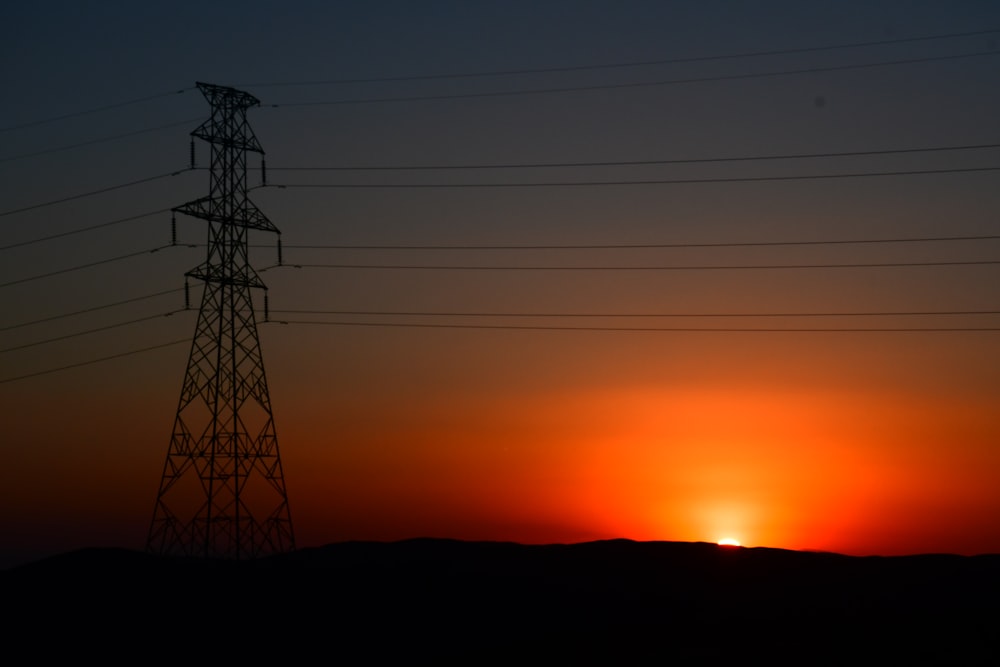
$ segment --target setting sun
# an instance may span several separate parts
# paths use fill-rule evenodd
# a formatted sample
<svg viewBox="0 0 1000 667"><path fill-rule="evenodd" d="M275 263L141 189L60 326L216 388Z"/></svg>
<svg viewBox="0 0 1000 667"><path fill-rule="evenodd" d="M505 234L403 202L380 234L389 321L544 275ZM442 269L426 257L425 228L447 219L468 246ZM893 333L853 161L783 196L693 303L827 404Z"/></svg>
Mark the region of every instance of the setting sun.
<svg viewBox="0 0 1000 667"><path fill-rule="evenodd" d="M737 547L741 546L740 541L734 538L728 537L719 540L717 545L724 546L732 546Z"/></svg>

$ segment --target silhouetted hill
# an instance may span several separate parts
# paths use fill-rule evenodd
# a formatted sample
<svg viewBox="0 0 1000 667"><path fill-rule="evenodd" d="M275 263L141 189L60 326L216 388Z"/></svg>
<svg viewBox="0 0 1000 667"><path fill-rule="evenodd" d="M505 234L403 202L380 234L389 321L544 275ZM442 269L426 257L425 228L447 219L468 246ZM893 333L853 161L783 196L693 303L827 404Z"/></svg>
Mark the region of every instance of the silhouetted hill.
<svg viewBox="0 0 1000 667"><path fill-rule="evenodd" d="M722 547L703 543L636 542L616 540L569 545L526 546L517 544L422 539L391 543L349 542L248 562L213 562L161 558L125 550L84 550L24 565L0 573L12 638L23 640L42 634L49 638L34 647L59 652L67 640L82 655L92 651L145 655L193 654L233 658L275 656L353 657L352 662L369 662L381 657L433 660L445 658L480 664L495 655L612 661L714 660L762 658L807 663L858 661L875 653L888 658L915 657L924 662L961 663L996 645L1000 584L1000 556L851 557L834 554Z"/></svg>

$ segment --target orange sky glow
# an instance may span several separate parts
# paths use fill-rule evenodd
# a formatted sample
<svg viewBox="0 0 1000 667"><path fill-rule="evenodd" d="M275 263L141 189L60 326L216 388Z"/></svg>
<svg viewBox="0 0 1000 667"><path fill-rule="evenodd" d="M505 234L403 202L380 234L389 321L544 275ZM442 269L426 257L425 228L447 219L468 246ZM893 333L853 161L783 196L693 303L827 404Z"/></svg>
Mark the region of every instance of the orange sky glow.
<svg viewBox="0 0 1000 667"><path fill-rule="evenodd" d="M777 387L675 388L656 386L622 387L492 397L449 397L414 401L384 425L377 414L354 414L351 426L336 432L342 445L333 443L298 483L312 491L303 502L318 519L382 538L424 534L524 541L561 541L622 536L643 540L715 541L729 535L748 545L863 553L908 553L936 549L960 523L969 529L957 547L972 553L996 549L989 524L1000 506L993 484L1000 457L993 446L998 426L987 400L979 406L967 400L898 392Z"/></svg>

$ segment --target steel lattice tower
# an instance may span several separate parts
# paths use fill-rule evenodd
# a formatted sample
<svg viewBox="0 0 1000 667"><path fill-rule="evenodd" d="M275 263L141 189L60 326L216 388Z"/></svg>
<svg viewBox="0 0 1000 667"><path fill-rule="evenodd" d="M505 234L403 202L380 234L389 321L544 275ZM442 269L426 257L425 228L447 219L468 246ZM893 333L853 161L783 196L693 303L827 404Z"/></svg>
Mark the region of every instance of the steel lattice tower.
<svg viewBox="0 0 1000 667"><path fill-rule="evenodd" d="M248 152L264 153L247 121L247 110L260 101L246 92L227 87L197 83L212 108L211 117L190 134L211 144L210 194L173 210L208 222L207 261L185 275L204 282L203 295L169 447L148 536L147 550L155 553L216 558L244 559L294 549L294 536L250 289L267 289L248 261L248 230L279 231L247 197L246 162Z"/></svg>

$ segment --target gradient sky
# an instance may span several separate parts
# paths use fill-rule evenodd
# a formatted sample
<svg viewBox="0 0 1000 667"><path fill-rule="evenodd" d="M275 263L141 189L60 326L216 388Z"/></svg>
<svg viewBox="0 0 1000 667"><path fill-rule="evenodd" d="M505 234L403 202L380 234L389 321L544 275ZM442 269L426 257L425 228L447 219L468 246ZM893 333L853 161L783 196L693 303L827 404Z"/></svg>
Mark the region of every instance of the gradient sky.
<svg viewBox="0 0 1000 667"><path fill-rule="evenodd" d="M825 154L997 144L1000 9L995 2L397 2L275 3L20 3L4 8L0 28L0 82L7 94L0 115L0 299L0 448L0 559L6 563L82 546L143 547L189 348L184 344L22 379L13 378L187 338L194 332L194 310L39 345L45 340L183 309L182 292L25 326L21 324L178 288L205 251L182 246L25 282L19 280L169 244L169 212L33 244L26 242L182 204L208 193L202 170L18 213L17 209L176 171L187 167L189 134L209 113L195 81L240 87L263 101L249 116L267 155L269 184L423 183L432 184L725 179L1000 167L997 148L867 156L642 166L397 172L283 172L280 167L525 164ZM271 310L644 314L635 318L312 316L315 321L389 323L395 326L261 325L261 337L295 530L301 547L354 539L390 540L422 536L552 543L607 538L715 541L728 535L750 545L868 554L1000 552L1000 331L754 332L745 328L997 328L1000 315L804 317L808 313L997 311L998 265L862 268L552 271L276 269L265 272ZM549 266L786 265L1000 260L1000 239L895 243L573 250L310 250L295 245L585 245L761 243L997 235L997 170L854 178L571 187L260 188L252 199L282 231L285 263ZM717 332L522 330L406 327L413 323L731 329ZM569 71L428 79L413 76L573 68ZM202 241L202 222L180 218L181 243ZM588 67L741 54L732 58L625 67ZM902 39L995 29L996 33L907 42ZM787 317L653 317L698 314L794 314ZM258 268L275 263L273 248L255 249ZM897 43L812 51L802 49L893 40Z"/></svg>

